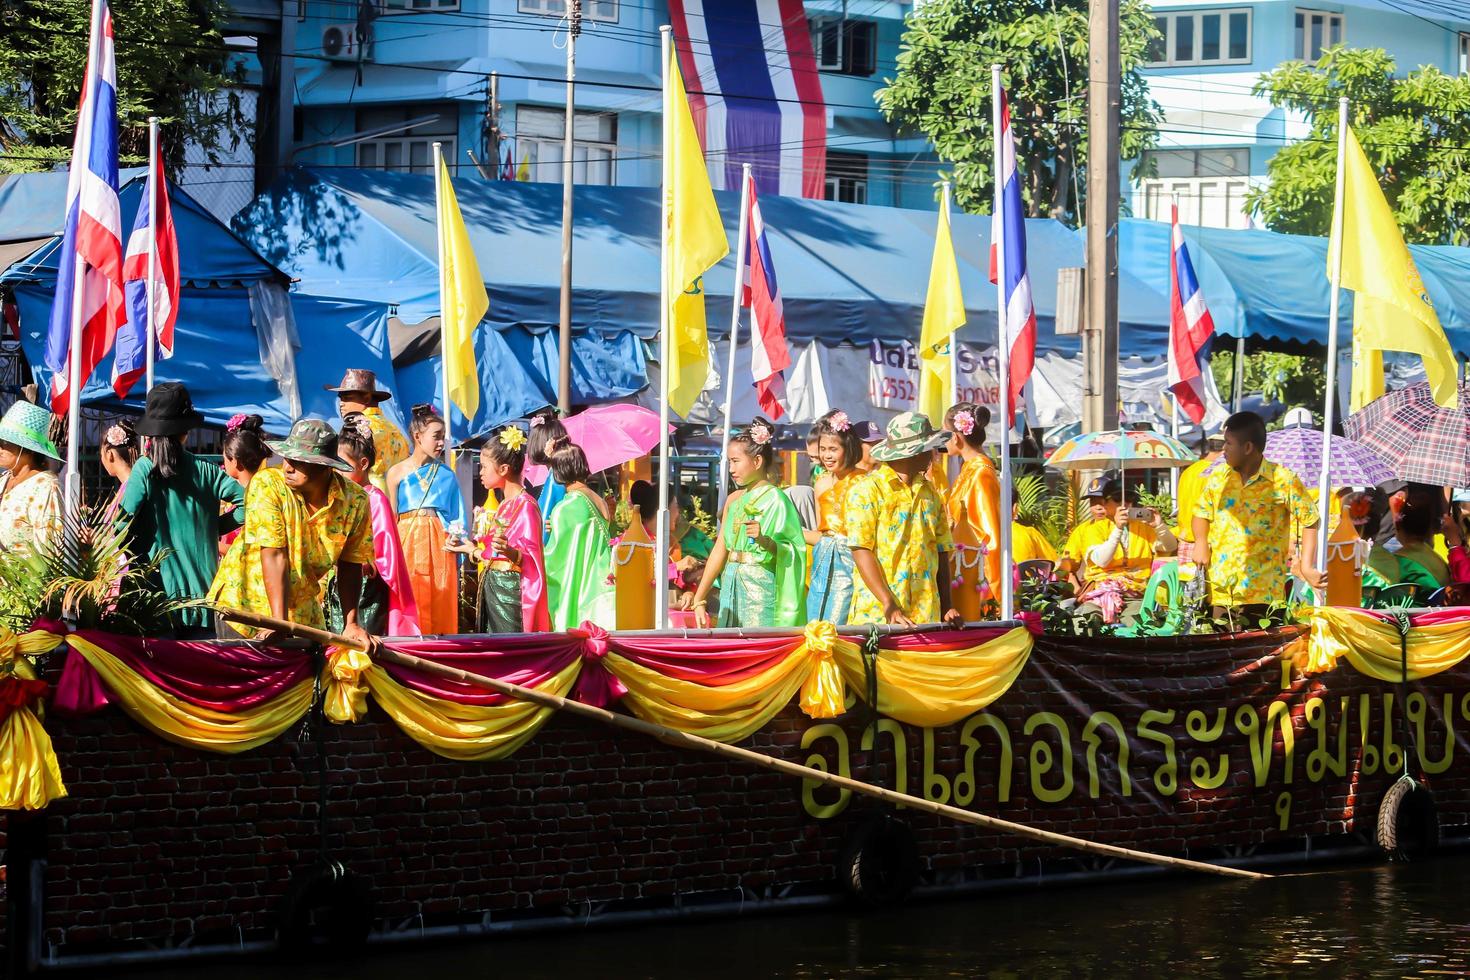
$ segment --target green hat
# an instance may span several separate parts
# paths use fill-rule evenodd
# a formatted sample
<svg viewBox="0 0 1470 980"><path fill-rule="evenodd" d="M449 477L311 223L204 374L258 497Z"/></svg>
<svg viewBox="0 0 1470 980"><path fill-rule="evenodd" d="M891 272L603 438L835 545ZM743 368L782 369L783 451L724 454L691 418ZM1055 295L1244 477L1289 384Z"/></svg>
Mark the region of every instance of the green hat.
<svg viewBox="0 0 1470 980"><path fill-rule="evenodd" d="M906 412L898 415L888 423L886 440L872 451L873 459L882 462L891 462L909 458L943 447L952 437L951 432L934 429L928 417L919 412Z"/></svg>
<svg viewBox="0 0 1470 980"><path fill-rule="evenodd" d="M52 414L42 407L23 401L18 401L8 409L0 423L0 442L9 443L60 461L61 457L49 436Z"/></svg>
<svg viewBox="0 0 1470 980"><path fill-rule="evenodd" d="M293 462L323 465L349 472L352 468L338 457L338 435L324 420L308 418L296 421L286 440L266 443L274 453Z"/></svg>

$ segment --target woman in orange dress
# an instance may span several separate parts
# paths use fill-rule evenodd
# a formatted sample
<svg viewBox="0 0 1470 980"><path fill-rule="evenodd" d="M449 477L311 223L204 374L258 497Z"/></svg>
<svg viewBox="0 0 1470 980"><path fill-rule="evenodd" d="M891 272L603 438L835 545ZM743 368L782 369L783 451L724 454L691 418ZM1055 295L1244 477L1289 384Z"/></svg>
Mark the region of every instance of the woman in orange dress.
<svg viewBox="0 0 1470 980"><path fill-rule="evenodd" d="M431 405L421 404L413 407L409 433L413 447L409 458L391 468L388 475L388 499L396 504L398 532L408 570L410 585L417 608L419 628L424 636L459 633L459 556L445 547L452 540L464 540L467 521L465 504L453 470L442 462L447 437L443 419Z"/></svg>
<svg viewBox="0 0 1470 980"><path fill-rule="evenodd" d="M990 411L983 406L968 402L956 404L945 415L945 427L952 435L947 451L963 460L958 475L946 498L946 506L951 524L955 547L950 558L953 570L952 603L968 623L984 619L982 606L997 595L1001 572L1001 529L999 512L1000 494L998 476L995 467L983 451L986 428L990 421Z"/></svg>

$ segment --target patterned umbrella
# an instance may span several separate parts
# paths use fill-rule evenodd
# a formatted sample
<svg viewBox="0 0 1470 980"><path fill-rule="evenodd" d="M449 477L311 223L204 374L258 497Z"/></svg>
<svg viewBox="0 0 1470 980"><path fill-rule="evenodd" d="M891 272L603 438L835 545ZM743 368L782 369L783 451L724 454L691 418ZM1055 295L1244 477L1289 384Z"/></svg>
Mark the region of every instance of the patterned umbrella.
<svg viewBox="0 0 1470 980"><path fill-rule="evenodd" d="M1304 426L1294 426L1268 433L1264 454L1265 458L1295 472L1309 488L1317 488L1320 479L1322 434L1320 430ZM1394 478L1394 470L1377 452L1360 442L1334 435L1329 442L1329 484L1334 487L1355 486L1372 486Z"/></svg>
<svg viewBox="0 0 1470 980"><path fill-rule="evenodd" d="M1344 430L1348 436L1373 450L1385 460L1399 479L1439 486L1470 486L1470 384L1462 381L1459 388L1459 408L1445 409L1434 401L1427 381L1389 392L1344 420Z"/></svg>
<svg viewBox="0 0 1470 980"><path fill-rule="evenodd" d="M1198 456L1179 441L1165 434L1146 430L1111 430L1079 434L1060 445L1047 460L1047 465L1063 469L1106 469L1119 468L1136 469L1188 467Z"/></svg>

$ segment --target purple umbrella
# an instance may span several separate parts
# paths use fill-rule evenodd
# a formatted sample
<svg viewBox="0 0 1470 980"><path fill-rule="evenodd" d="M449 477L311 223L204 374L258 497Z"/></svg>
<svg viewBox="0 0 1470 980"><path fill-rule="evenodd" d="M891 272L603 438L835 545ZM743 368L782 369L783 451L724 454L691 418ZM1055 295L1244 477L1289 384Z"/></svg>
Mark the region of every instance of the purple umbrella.
<svg viewBox="0 0 1470 980"><path fill-rule="evenodd" d="M1359 441L1333 435L1329 444L1329 483L1332 487L1357 486L1373 486L1395 477L1392 466L1375 451ZM1309 488L1318 487L1321 472L1322 436L1320 430L1304 426L1294 426L1267 433L1264 457L1295 472Z"/></svg>

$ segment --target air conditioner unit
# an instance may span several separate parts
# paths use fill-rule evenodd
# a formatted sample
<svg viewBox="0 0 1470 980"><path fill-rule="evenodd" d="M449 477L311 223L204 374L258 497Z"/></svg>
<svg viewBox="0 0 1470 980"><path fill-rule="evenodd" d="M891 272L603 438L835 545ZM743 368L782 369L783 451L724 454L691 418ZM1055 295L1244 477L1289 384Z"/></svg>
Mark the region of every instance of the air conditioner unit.
<svg viewBox="0 0 1470 980"><path fill-rule="evenodd" d="M356 23L325 25L322 30L320 49L324 57L334 60L351 61L363 61L371 59L372 45L371 35L361 34Z"/></svg>

